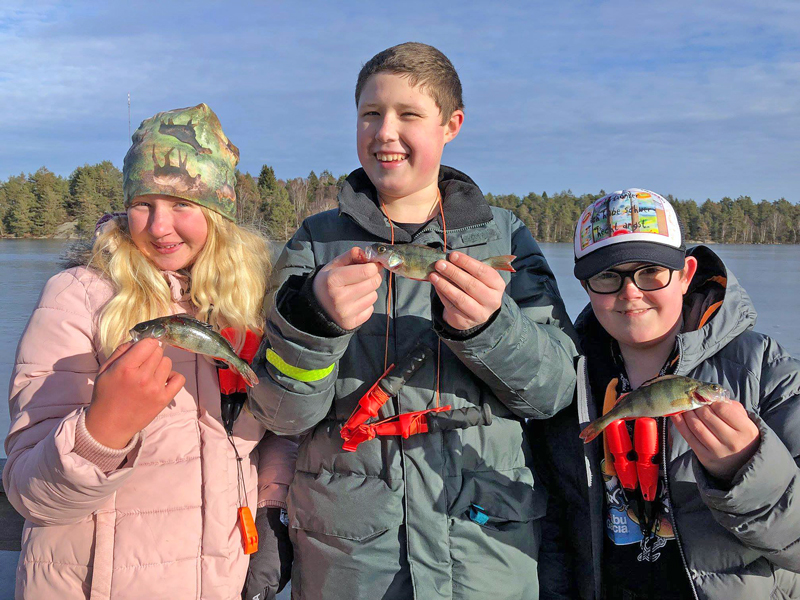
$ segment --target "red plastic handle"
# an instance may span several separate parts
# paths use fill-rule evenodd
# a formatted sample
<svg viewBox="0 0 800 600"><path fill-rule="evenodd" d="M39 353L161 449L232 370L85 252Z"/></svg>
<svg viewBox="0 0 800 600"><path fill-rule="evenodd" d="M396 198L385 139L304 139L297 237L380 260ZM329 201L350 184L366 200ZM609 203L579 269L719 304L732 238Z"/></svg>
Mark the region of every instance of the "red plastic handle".
<svg viewBox="0 0 800 600"><path fill-rule="evenodd" d="M659 465L653 463L653 458L658 454L659 446L658 426L655 419L647 417L636 419L634 431L635 447L637 455L636 467L639 481L641 486L643 498L648 501L656 500Z"/></svg>
<svg viewBox="0 0 800 600"><path fill-rule="evenodd" d="M605 432L609 450L613 458L614 466L618 478L623 488L630 490L636 490L638 483L636 465L632 458L631 453L633 448L625 421L621 420L616 420L606 427Z"/></svg>

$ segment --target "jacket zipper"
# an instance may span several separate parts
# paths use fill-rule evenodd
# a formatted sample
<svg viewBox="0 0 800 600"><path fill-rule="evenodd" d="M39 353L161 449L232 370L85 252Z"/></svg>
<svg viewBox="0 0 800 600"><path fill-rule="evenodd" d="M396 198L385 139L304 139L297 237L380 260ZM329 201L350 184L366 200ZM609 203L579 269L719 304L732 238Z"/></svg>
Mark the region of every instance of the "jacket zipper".
<svg viewBox="0 0 800 600"><path fill-rule="evenodd" d="M585 387L588 380L588 371L585 357L582 356L577 360L580 367L581 385L576 384L577 405L579 424L582 426L589 423L588 395ZM584 463L587 475L587 485L590 490L593 482L593 477L589 460L587 445L584 445Z"/></svg>
<svg viewBox="0 0 800 600"><path fill-rule="evenodd" d="M699 600L695 586L689 570L678 529L676 509L672 499L671 492L667 470L668 455L667 454L667 439L668 417L662 417L662 441L661 445L662 457L662 474L664 478L667 497L672 513L672 525L683 566L690 583L693 594L695 600ZM679 351L678 364L674 372L679 372L682 355L682 344L679 335L678 339Z"/></svg>

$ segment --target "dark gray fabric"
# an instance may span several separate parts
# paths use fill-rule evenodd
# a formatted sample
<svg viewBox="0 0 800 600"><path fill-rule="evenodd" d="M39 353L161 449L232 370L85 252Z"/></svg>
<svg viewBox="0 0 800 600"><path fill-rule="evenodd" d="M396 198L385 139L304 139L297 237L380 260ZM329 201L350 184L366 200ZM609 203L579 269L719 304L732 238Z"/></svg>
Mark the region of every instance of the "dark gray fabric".
<svg viewBox="0 0 800 600"><path fill-rule="evenodd" d="M709 248L700 246L688 252L698 259L700 268L687 297L693 302L702 301L702 293L713 278L726 284L723 305L703 327L677 336L681 356L675 373L723 385L746 407L761 433L761 445L750 461L738 472L729 489L718 489L677 431L670 425L671 444L666 462L674 523L697 598L704 600L744 600L800 597L800 498L796 491L800 482L800 362L788 355L775 341L752 330L757 314L744 289ZM597 416L598 407L591 401L587 372L581 365L578 378L578 402L543 424L532 423L531 437L535 439L536 463L550 493L539 567L542 599L599 599L603 535L603 481L600 473L601 443L583 445L578 436L581 429ZM576 323L584 353L592 354L590 345L609 343L588 306ZM689 305L686 314L697 313Z"/></svg>
<svg viewBox="0 0 800 600"><path fill-rule="evenodd" d="M503 305L492 322L468 339L441 338L441 404L461 408L489 404L494 418L492 425L399 438L379 438L362 444L354 454L343 451L339 431L359 400L384 370L387 282L381 285L373 316L356 331L333 337L318 337L287 318L289 297L281 286L292 276L304 277L352 247L389 239L389 226L374 202L374 191L360 171L351 175L340 195L340 209L310 217L287 244L275 270L278 292L262 347L254 364L261 383L251 391L250 410L274 431L283 434L305 433L288 501L291 533L296 551L292 585L294 598L474 599L492 597L533 599L537 597L536 563L539 541L539 523L547 499L533 470L522 424L523 417L546 418L570 402L574 387L574 344L561 328L572 330L550 269L526 227L508 211L488 207L479 189L464 175L443 166L440 182L448 231L448 245L479 259L505 254L517 254L517 274L502 274L509 284ZM398 277L394 279L389 354L389 363L403 357L421 339L436 351L438 338L432 327L431 284ZM434 407L437 365L435 358L423 365L397 396L382 408L378 418ZM268 347L291 365L313 370L335 365L332 373L322 380L304 383L286 376L263 358ZM442 227L434 220L414 236L413 242L442 248ZM482 526L468 519L473 504L480 504L490 519Z"/></svg>
<svg viewBox="0 0 800 600"><path fill-rule="evenodd" d="M276 507L262 507L257 510L255 522L258 533L258 551L251 556L241 600L273 600L276 596L288 583L291 575L293 552L287 525L281 521L281 513L283 509Z"/></svg>

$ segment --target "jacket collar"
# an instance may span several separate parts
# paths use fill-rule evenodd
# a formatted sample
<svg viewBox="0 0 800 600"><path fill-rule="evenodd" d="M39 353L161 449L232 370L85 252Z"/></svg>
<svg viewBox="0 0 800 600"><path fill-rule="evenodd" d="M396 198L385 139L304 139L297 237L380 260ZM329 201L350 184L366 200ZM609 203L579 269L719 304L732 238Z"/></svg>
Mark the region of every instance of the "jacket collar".
<svg viewBox="0 0 800 600"><path fill-rule="evenodd" d="M441 166L439 174L439 188L442 195L444 213L448 231L448 243L451 239L450 234L459 230L491 223L493 219L491 209L477 185L466 174L446 166ZM355 221L361 228L383 240L389 241L391 237L389 222L379 207L377 191L367 176L362 167L349 174L338 196L340 215L346 215ZM474 238L456 235L450 245L472 245L472 243L489 241L493 234L481 235L475 231ZM411 236L405 231L395 226L394 237L396 242L404 243L411 242ZM440 217L437 217L434 229L442 231Z"/></svg>

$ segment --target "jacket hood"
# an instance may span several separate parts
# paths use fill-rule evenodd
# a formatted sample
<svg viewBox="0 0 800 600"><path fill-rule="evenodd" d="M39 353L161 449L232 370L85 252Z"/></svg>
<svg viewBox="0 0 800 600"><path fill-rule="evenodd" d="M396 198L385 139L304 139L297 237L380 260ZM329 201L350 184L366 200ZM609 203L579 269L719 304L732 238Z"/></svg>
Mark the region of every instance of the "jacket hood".
<svg viewBox="0 0 800 600"><path fill-rule="evenodd" d="M490 222L493 218L492 212L479 187L465 174L455 169L442 165L439 172L439 189L441 193L448 231ZM349 174L338 195L340 215L345 214L352 218L357 224L370 233L386 240L390 239L389 222L379 207L377 191L362 167ZM396 242L411 242L411 236L402 228L395 228L394 234ZM437 221L441 227L441 217L437 215Z"/></svg>
<svg viewBox="0 0 800 600"><path fill-rule="evenodd" d="M90 262L92 254L93 240L87 239L81 239L70 243L59 258L59 262L62 269L67 269L82 266L88 266Z"/></svg>
<svg viewBox="0 0 800 600"><path fill-rule="evenodd" d="M732 272L726 267L720 257L707 246L699 245L688 250L686 255L695 257L698 262L698 269L684 299L684 331L677 336L680 350L679 374L688 372L723 348L732 340L755 324L757 315L751 299ZM610 341L610 337L600 325L589 303L575 320L575 327L583 346L582 353L587 354L591 349L586 347L586 340L592 339L594 347L605 347L604 339Z"/></svg>
<svg viewBox="0 0 800 600"><path fill-rule="evenodd" d="M736 277L724 264L720 257L708 247L700 245L687 250L687 256L692 256L698 259L698 270L684 300L685 331L678 336L681 357L678 369L682 372L688 372L713 355L742 333L755 325L757 314L751 299Z"/></svg>

